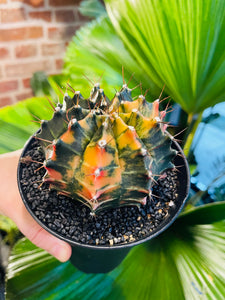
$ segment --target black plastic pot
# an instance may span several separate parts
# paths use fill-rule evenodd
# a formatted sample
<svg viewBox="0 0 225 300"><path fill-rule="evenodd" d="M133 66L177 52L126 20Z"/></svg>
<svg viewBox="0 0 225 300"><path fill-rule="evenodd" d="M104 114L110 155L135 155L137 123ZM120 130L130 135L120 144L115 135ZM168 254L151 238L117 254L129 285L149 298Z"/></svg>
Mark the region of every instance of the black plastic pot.
<svg viewBox="0 0 225 300"><path fill-rule="evenodd" d="M177 150L181 154L176 156L174 162L175 166L179 166L179 170L177 173L179 183L177 187L178 198L176 200L176 205L170 208L168 215L156 229L149 233L147 237L134 242L120 245L108 246L98 246L81 244L63 236L47 227L47 226L38 219L32 210L27 200L27 196L23 193L20 182L21 176L21 162L19 162L18 169L18 184L20 193L23 201L27 209L34 219L46 230L55 236L69 243L72 247L71 263L80 270L87 273L106 273L112 270L120 264L133 246L146 242L157 236L169 227L174 221L182 210L189 191L190 179L189 170L187 162L181 148L177 142L173 141L172 147ZM30 149L35 137L31 137L26 144L20 157L24 157L28 149Z"/></svg>

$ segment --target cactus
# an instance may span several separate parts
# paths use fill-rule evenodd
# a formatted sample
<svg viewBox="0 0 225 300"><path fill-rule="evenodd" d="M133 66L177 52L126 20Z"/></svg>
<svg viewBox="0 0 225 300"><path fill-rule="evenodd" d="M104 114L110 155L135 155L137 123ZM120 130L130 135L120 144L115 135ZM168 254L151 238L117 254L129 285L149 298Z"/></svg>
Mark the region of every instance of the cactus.
<svg viewBox="0 0 225 300"><path fill-rule="evenodd" d="M148 197L151 197L151 188L153 184L164 171L169 168L175 168L172 161L177 152L171 149L171 140L166 131L166 125L163 121L165 111L159 112L159 99L149 104L142 94L136 100L132 100L131 91L125 83L121 89L110 102L99 85L95 84L88 99L83 98L80 92L76 91L72 98L66 93L62 104L57 104L52 120L41 122L41 130L35 135L40 142L45 154L44 166L46 171L43 181L49 183L50 188L56 190L60 193L79 201L88 206L93 214L107 208L131 205L138 205L145 204Z"/></svg>

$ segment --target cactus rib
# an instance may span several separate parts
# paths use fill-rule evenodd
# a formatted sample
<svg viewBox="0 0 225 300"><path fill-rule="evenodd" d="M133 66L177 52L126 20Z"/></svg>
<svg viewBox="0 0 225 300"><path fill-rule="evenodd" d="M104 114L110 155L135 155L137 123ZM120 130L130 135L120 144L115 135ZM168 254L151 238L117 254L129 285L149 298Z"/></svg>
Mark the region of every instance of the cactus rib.
<svg viewBox="0 0 225 300"><path fill-rule="evenodd" d="M81 202L86 205L95 213L107 208L129 205L138 205L146 203L146 199L150 197L152 184L162 172L169 168L174 168L173 159L177 152L171 148L171 139L166 132L162 120L165 114L159 111L159 101L157 100L152 103L148 103L143 95L139 96L137 100L132 100L131 91L125 83L121 90L117 92L111 102L105 95L99 84L95 84L88 99L84 99L79 92L75 92L72 98L66 93L64 97L63 105L58 105L51 120L42 122L40 131L37 135L44 151L46 159L44 165L46 172L43 181L48 182L51 189L55 189L59 192ZM45 140L53 141L50 145Z"/></svg>

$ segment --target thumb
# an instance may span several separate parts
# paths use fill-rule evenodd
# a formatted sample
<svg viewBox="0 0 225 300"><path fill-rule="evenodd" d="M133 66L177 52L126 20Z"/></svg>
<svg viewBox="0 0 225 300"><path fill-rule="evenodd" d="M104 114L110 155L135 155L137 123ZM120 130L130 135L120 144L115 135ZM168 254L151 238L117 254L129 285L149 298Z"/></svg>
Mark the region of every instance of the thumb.
<svg viewBox="0 0 225 300"><path fill-rule="evenodd" d="M25 218L20 218L20 220L15 220L19 229L32 243L41 248L45 250L52 255L58 259L59 261L64 262L68 260L70 258L71 254L71 246L67 243L61 240L49 233L44 229L34 220L32 218L25 210L23 214ZM25 222L23 221L26 220Z"/></svg>
<svg viewBox="0 0 225 300"><path fill-rule="evenodd" d="M49 233L38 224L32 217L28 212L23 203L17 186L17 175L16 170L21 150L15 152L9 153L5 155L0 156L0 160L1 170L4 170L4 172L0 172L0 182L2 183L0 193L0 209L3 214L11 218L17 225L20 231L33 243L37 246L44 249L55 257L62 262L66 261L70 258L71 254L71 246L67 243L61 240Z"/></svg>
<svg viewBox="0 0 225 300"><path fill-rule="evenodd" d="M71 246L67 243L61 240L49 233L37 223L29 213L24 205L17 189L14 189L14 191L12 199L14 199L12 205L7 205L3 211L3 213L9 217L15 222L19 229L32 243L41 248L45 250L62 262L66 261L70 258L72 250L71 251Z"/></svg>

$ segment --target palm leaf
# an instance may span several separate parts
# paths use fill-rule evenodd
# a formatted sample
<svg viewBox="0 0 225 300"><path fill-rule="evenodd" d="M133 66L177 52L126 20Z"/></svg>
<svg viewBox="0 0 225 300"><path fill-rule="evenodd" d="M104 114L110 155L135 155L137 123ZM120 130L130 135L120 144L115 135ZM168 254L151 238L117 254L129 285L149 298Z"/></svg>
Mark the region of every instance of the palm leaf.
<svg viewBox="0 0 225 300"><path fill-rule="evenodd" d="M30 81L30 82L32 89L33 92L35 96L40 97L47 96L51 96L54 100L56 97L56 95L52 87L49 82L47 75L42 71L38 71L34 73Z"/></svg>
<svg viewBox="0 0 225 300"><path fill-rule="evenodd" d="M106 13L105 7L103 5L100 1L101 0L84 0L82 1L81 2L79 8L78 8L80 13L85 16L92 18L96 18Z"/></svg>
<svg viewBox="0 0 225 300"><path fill-rule="evenodd" d="M221 201L220 203L212 203L201 206L195 207L190 208L189 210L182 213L179 219L180 224L181 223L185 223L185 225L202 224L209 224L217 222L225 219L225 201Z"/></svg>
<svg viewBox="0 0 225 300"><path fill-rule="evenodd" d="M221 219L220 211L225 211L225 202L191 210L182 216L165 232L150 242L134 247L119 267L107 274L85 274L73 267L69 262L62 264L45 252L37 248L26 239L19 242L14 249L9 261L7 280L7 299L37 299L41 300L56 299L108 299L130 299L134 300L155 299L180 300L217 299L224 299L225 295L225 255L224 251L225 243L225 221ZM207 209L208 213L203 223L202 218ZM214 216L213 221L210 217L210 210Z"/></svg>
<svg viewBox="0 0 225 300"><path fill-rule="evenodd" d="M180 0L176 1L170 0L135 0L131 1L127 0L122 1L116 0L106 0L106 7L110 18L114 26L131 55L136 59L142 69L153 81L158 86L165 84L168 92L188 113L195 113L203 111L206 108L224 100L225 98L225 53L224 49L225 15L225 2L222 0L210 0L204 1L200 0L192 1Z"/></svg>
<svg viewBox="0 0 225 300"><path fill-rule="evenodd" d="M133 75L130 86L134 86L142 82L144 90L150 88L151 94L158 97L161 87L157 89L144 71L140 68L139 63L132 56L125 47L123 43L116 33L108 17L102 16L81 28L68 46L65 58L64 74L69 80L74 89L81 90L85 97L89 97L90 89L93 85L87 82L87 77L94 82L98 80L102 76L101 81L101 85L108 97L111 98L115 95L115 89L120 89L123 82L122 75L122 66L124 67L125 73L125 79L127 83L132 75ZM81 89L86 85L86 91ZM140 94L140 89L136 92Z"/></svg>
<svg viewBox="0 0 225 300"><path fill-rule="evenodd" d="M37 123L31 122L36 120L35 116L39 119L49 119L52 114L48 101L44 98L32 98L25 101L18 102L17 104L0 109L0 153L16 150L23 147L28 138L36 132L41 125Z"/></svg>

